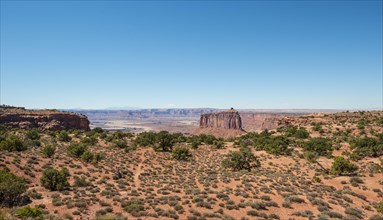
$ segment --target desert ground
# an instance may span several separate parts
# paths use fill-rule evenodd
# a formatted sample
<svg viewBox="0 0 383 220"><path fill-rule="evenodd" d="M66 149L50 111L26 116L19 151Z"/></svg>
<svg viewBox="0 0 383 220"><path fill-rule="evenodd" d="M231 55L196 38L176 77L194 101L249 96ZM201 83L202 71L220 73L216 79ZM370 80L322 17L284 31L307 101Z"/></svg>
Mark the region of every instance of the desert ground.
<svg viewBox="0 0 383 220"><path fill-rule="evenodd" d="M163 132L156 133L148 132L139 133L114 132L95 129L87 132L81 131L65 131L47 132L2 128L0 140L4 142L0 155L0 168L25 180L27 188L22 194L31 200L7 205L5 201L0 201L1 206L0 219L107 219L302 219L383 219L383 111L373 111L371 112L346 112L331 114L316 114L301 116L292 116L281 119L281 126L271 131L251 132L234 138L224 139L205 135L193 136ZM58 190L47 189L42 182L43 172L49 167L59 170L65 167L69 175L67 179L69 184ZM250 161L251 169L238 169L223 164L233 152L242 152L246 147L260 164ZM13 135L23 141L24 149L19 151L4 147L6 139ZM337 169L333 165L337 157L342 157L356 168L349 168L349 164ZM184 157L177 157L176 148L187 149ZM36 210L31 214L23 214L22 210L27 207ZM48 156L46 152L47 146L54 147L54 153Z"/></svg>

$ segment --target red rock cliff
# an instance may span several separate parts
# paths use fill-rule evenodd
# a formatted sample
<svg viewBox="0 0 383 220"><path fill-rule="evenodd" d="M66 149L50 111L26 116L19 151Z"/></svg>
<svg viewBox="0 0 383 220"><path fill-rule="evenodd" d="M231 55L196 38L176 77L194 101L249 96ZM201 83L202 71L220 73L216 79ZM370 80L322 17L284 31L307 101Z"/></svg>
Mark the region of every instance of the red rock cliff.
<svg viewBox="0 0 383 220"><path fill-rule="evenodd" d="M200 120L200 128L219 128L228 129L243 130L242 127L242 121L238 111L234 110L235 109L230 109L230 110L222 112L205 114L201 115Z"/></svg>
<svg viewBox="0 0 383 220"><path fill-rule="evenodd" d="M67 112L62 112L55 110L27 110L23 108L4 106L0 106L0 124L4 124L8 126L24 129L37 128L41 130L68 130L73 129L86 130L90 130L89 125L89 121L86 116Z"/></svg>

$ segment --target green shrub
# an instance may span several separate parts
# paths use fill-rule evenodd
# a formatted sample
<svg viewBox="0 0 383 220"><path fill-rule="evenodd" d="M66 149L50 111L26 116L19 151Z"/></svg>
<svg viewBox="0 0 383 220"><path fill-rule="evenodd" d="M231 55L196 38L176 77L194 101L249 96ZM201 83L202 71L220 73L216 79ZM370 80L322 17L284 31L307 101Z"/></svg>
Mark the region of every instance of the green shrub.
<svg viewBox="0 0 383 220"><path fill-rule="evenodd" d="M46 146L42 148L42 153L44 157L51 158L55 153L56 149L57 148L51 145L46 145Z"/></svg>
<svg viewBox="0 0 383 220"><path fill-rule="evenodd" d="M383 117L381 117L377 119L376 122L377 125L383 127Z"/></svg>
<svg viewBox="0 0 383 220"><path fill-rule="evenodd" d="M314 123L312 124L313 128L312 127L313 131L323 132L322 125L322 123Z"/></svg>
<svg viewBox="0 0 383 220"><path fill-rule="evenodd" d="M82 154L88 150L87 146L85 144L81 143L72 143L74 144L70 144L67 149L68 154L74 157L79 158L80 158Z"/></svg>
<svg viewBox="0 0 383 220"><path fill-rule="evenodd" d="M319 178L321 177L315 176L314 175L313 180L318 183L322 182L323 181Z"/></svg>
<svg viewBox="0 0 383 220"><path fill-rule="evenodd" d="M174 139L173 135L171 134L167 131L160 131L156 136L156 143L158 143L154 146L153 146L156 151L160 150L164 151L168 151L172 150L174 142L175 142Z"/></svg>
<svg viewBox="0 0 383 220"><path fill-rule="evenodd" d="M124 208L124 210L131 214L135 213L135 214L145 210L144 204L143 200L139 199L132 199L127 201L122 204Z"/></svg>
<svg viewBox="0 0 383 220"><path fill-rule="evenodd" d="M79 187L85 187L90 185L89 182L87 182L85 178L76 176L74 178L75 182L74 180L74 186Z"/></svg>
<svg viewBox="0 0 383 220"><path fill-rule="evenodd" d="M362 119L358 121L356 127L360 130L366 129L365 128L365 126L368 125L368 121L364 119Z"/></svg>
<svg viewBox="0 0 383 220"><path fill-rule="evenodd" d="M372 157L378 157L382 155L383 155L383 143L380 139L370 138L372 137L367 137L365 138L355 138L350 142L350 146L353 150L352 155L351 154L352 159L358 160L363 158L367 156Z"/></svg>
<svg viewBox="0 0 383 220"><path fill-rule="evenodd" d="M351 207L347 207L345 210L345 212L347 215L354 216L360 219L363 219L363 212L360 210L356 208Z"/></svg>
<svg viewBox="0 0 383 220"><path fill-rule="evenodd" d="M58 139L61 141L67 142L71 141L71 137L70 137L68 132L63 130L59 132L58 135Z"/></svg>
<svg viewBox="0 0 383 220"><path fill-rule="evenodd" d="M307 141L304 145L303 149L307 152L313 152L317 154L319 156L331 156L332 154L332 147L331 140L327 138L317 137L319 138L312 138Z"/></svg>
<svg viewBox="0 0 383 220"><path fill-rule="evenodd" d="M292 196L288 197L288 199L290 202L297 203L304 203L305 202L304 199L301 198L297 196Z"/></svg>
<svg viewBox="0 0 383 220"><path fill-rule="evenodd" d="M32 140L36 140L40 139L40 134L38 130L39 129L34 128L29 130L26 133L26 137Z"/></svg>
<svg viewBox="0 0 383 220"><path fill-rule="evenodd" d="M242 146L248 146L252 144L258 150L264 150L269 153L271 154L278 155L290 155L292 151L292 149L288 147L290 143L289 139L283 136L274 136L269 132L266 130L262 132L258 134L258 133L251 132L244 135L239 138L239 142L240 142Z"/></svg>
<svg viewBox="0 0 383 220"><path fill-rule="evenodd" d="M104 130L100 127L96 127L92 129L92 132L100 134L100 133L104 133Z"/></svg>
<svg viewBox="0 0 383 220"><path fill-rule="evenodd" d="M224 142L220 140L215 140L214 142L213 140L213 145L216 149L220 149L224 148Z"/></svg>
<svg viewBox="0 0 383 220"><path fill-rule="evenodd" d="M42 211L38 208L32 208L29 206L22 208L17 211L17 215L22 219L44 219L43 216Z"/></svg>
<svg viewBox="0 0 383 220"><path fill-rule="evenodd" d="M94 158L94 154L92 153L88 150L86 150L81 156L80 158L82 158L80 159L86 162L91 162Z"/></svg>
<svg viewBox="0 0 383 220"><path fill-rule="evenodd" d="M356 171L357 171L358 167L347 160L345 158L338 156L339 157L335 157L333 162L332 165L330 173L336 175L348 174L353 173Z"/></svg>
<svg viewBox="0 0 383 220"><path fill-rule="evenodd" d="M352 177L350 178L350 182L352 185L356 185L364 183L364 182L361 178L357 177Z"/></svg>
<svg viewBox="0 0 383 220"><path fill-rule="evenodd" d="M301 127L295 132L294 137L302 139L305 139L309 137L309 132L303 127Z"/></svg>
<svg viewBox="0 0 383 220"><path fill-rule="evenodd" d="M116 139L111 143L113 143L113 147L120 148L122 149L127 147L127 144L125 140L123 139Z"/></svg>
<svg viewBox="0 0 383 220"><path fill-rule="evenodd" d="M88 145L93 145L97 144L98 140L95 136L91 136L89 137L85 137L80 140L80 142L85 144Z"/></svg>
<svg viewBox="0 0 383 220"><path fill-rule="evenodd" d="M66 168L62 168L60 171L55 169L51 167L49 167L43 171L43 174L40 180L42 186L52 191L60 191L65 189L69 187L69 184L67 180L69 176L69 172Z"/></svg>
<svg viewBox="0 0 383 220"><path fill-rule="evenodd" d="M305 151L303 155L306 160L312 163L316 162L318 158L318 154L315 152L307 151L306 153Z"/></svg>
<svg viewBox="0 0 383 220"><path fill-rule="evenodd" d="M285 126L287 127L278 128L277 130L280 132L284 132L284 135L288 137L293 137L301 139L305 139L309 137L309 132L303 127L291 126Z"/></svg>
<svg viewBox="0 0 383 220"><path fill-rule="evenodd" d="M377 212L382 213L383 213L383 201L379 201L381 202L378 202L376 208Z"/></svg>
<svg viewBox="0 0 383 220"><path fill-rule="evenodd" d="M10 152L15 151L22 151L27 150L27 146L18 136L14 135L10 135L6 137L5 138L5 139L0 142L0 150L5 150Z"/></svg>
<svg viewBox="0 0 383 220"><path fill-rule="evenodd" d="M245 170L251 171L252 168L261 166L260 165L260 163L257 157L252 153L250 149L246 147L247 148L241 148L239 152L230 152L222 162L222 167L227 168L234 170L234 171Z"/></svg>
<svg viewBox="0 0 383 220"><path fill-rule="evenodd" d="M93 161L97 163L98 162L102 160L103 158L104 160L104 156L103 155L99 153L95 153L94 156Z"/></svg>
<svg viewBox="0 0 383 220"><path fill-rule="evenodd" d="M217 140L217 138L215 136L211 135L202 134L197 137L201 140L200 141L208 145L212 145L215 140Z"/></svg>
<svg viewBox="0 0 383 220"><path fill-rule="evenodd" d="M189 150L188 148L184 147L177 147L172 151L172 155L171 155L173 159L178 160L186 160L190 157L192 156L192 155Z"/></svg>
<svg viewBox="0 0 383 220"><path fill-rule="evenodd" d="M187 141L187 137L182 134L183 133L177 132L179 133L174 133L172 134L174 141L174 143L182 143Z"/></svg>
<svg viewBox="0 0 383 220"><path fill-rule="evenodd" d="M26 191L27 187L27 186L23 178L17 176L9 172L4 170L0 170L0 205L2 206L6 206L10 207L16 204L19 199L20 196Z"/></svg>
<svg viewBox="0 0 383 220"><path fill-rule="evenodd" d="M123 132L120 130L116 130L118 131L113 132L113 138L116 139L122 139L126 137L129 138L133 137L133 134L128 132Z"/></svg>
<svg viewBox="0 0 383 220"><path fill-rule="evenodd" d="M148 146L153 146L156 142L156 134L153 132L143 132L139 134L138 134L135 140L134 141L134 145L145 147Z"/></svg>
<svg viewBox="0 0 383 220"><path fill-rule="evenodd" d="M269 153L275 155L290 155L292 150L292 149L288 147L289 145L289 140L286 138L282 136L278 136L270 138L270 140L267 145L264 146L264 150Z"/></svg>
<svg viewBox="0 0 383 220"><path fill-rule="evenodd" d="M193 149L197 149L201 143L198 139L193 139L191 143Z"/></svg>

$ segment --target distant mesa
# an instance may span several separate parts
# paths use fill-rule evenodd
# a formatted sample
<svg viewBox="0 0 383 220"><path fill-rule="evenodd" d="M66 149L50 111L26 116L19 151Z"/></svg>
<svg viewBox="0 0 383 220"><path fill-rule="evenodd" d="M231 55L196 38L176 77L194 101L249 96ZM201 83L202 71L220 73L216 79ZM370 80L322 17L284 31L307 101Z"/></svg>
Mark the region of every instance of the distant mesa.
<svg viewBox="0 0 383 220"><path fill-rule="evenodd" d="M226 111L215 113L202 114L200 118L200 128L217 128L228 129L243 130L241 117L238 111L237 112L234 108L230 108L232 109Z"/></svg>
<svg viewBox="0 0 383 220"><path fill-rule="evenodd" d="M37 128L41 130L69 130L73 129L84 130L90 130L88 118L84 115L77 114L68 112L63 112L56 110L32 110L26 109L22 107L17 107L5 105L0 105L0 123L8 126L22 129L26 129Z"/></svg>
<svg viewBox="0 0 383 220"><path fill-rule="evenodd" d="M213 135L219 137L228 138L237 136L245 133L242 127L242 120L240 115L238 111L233 108L229 109L230 110L214 113L202 114L200 117L200 124L199 128L194 131L193 134L208 134Z"/></svg>

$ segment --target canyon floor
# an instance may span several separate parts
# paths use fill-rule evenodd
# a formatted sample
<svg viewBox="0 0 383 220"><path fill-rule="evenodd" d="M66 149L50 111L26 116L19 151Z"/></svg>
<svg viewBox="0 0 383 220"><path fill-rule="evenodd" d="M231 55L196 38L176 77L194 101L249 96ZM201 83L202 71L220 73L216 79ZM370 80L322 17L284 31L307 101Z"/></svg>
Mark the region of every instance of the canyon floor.
<svg viewBox="0 0 383 220"><path fill-rule="evenodd" d="M184 161L174 160L171 152L156 151L150 146L139 146L134 144L139 135L123 135L117 136L112 132L86 132L76 131L68 133L69 139L62 141L60 132L42 132L38 138L39 144L29 144L28 150L17 152L0 151L0 166L18 176L25 178L28 184L27 194L31 200L28 206L41 208L45 219L280 219L382 219L383 203L383 156L379 148L379 154L351 160L351 156L354 150L351 145L353 138L374 138L383 133L383 112L377 112L327 114L289 117L284 120L285 126L295 126L305 128L310 135L306 139L289 136L284 129L273 130L272 137L284 136L290 141L288 147L292 152L287 155L281 155L257 148L253 138L249 147L259 160L261 166L250 170L233 171L222 167L221 162L233 151L239 151L241 144L249 142L245 136L223 140L224 146L218 148L213 144L201 143L195 150L188 141L180 141L174 144L190 149L191 157ZM40 180L45 167L68 168L70 188L60 191L51 191L43 187ZM331 156L318 156L314 162L305 157L305 143L318 137L327 138L332 141ZM329 173L335 156L342 156L358 166L358 172L352 175L335 175ZM97 162L87 162L68 154L68 147L74 143L84 143L92 153L102 155L102 159ZM1 208L0 219L19 219L17 212L21 207ZM42 148L47 145L54 145L56 149L54 156L50 158L42 157ZM25 138L27 131L12 129L5 131ZM125 146L120 146L117 140L124 140ZM79 178L83 179L83 184L75 183Z"/></svg>

